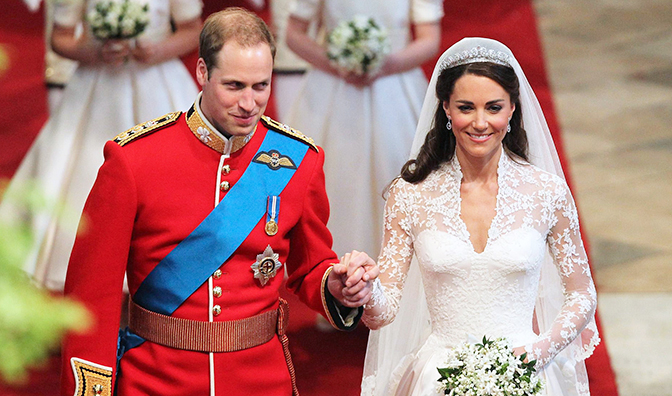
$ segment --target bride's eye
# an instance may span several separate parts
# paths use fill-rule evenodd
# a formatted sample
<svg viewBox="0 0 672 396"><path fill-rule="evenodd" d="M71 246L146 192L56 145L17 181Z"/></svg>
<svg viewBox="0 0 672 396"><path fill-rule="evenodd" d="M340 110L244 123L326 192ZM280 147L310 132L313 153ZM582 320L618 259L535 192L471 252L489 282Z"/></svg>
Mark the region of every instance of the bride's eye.
<svg viewBox="0 0 672 396"><path fill-rule="evenodd" d="M457 107L460 111L465 112L469 111L473 109L473 107L469 105L461 105Z"/></svg>

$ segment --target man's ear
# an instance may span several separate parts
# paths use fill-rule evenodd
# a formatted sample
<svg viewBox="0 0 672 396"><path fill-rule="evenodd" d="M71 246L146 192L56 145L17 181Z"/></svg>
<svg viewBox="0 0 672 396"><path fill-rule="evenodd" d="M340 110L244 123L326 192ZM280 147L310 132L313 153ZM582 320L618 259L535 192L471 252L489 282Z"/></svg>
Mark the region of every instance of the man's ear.
<svg viewBox="0 0 672 396"><path fill-rule="evenodd" d="M197 80L200 86L203 87L206 83L208 80L208 71L207 66L203 58L199 58L197 62L196 69L196 74Z"/></svg>

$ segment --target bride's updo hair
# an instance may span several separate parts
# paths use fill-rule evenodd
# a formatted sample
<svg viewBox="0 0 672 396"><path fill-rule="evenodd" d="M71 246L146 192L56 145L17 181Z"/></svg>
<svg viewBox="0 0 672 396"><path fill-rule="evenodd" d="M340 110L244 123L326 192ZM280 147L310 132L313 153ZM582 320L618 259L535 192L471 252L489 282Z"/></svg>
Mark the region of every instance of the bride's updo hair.
<svg viewBox="0 0 672 396"><path fill-rule="evenodd" d="M456 81L464 75L469 74L486 77L498 83L509 94L511 102L516 106L510 122L511 131L507 133L503 140L503 146L506 153L514 159L528 161L528 143L527 136L522 124L522 110L519 98L519 82L515 72L511 67L488 62L476 62L447 68L442 71L437 79L436 96L439 101L432 126L416 158L408 161L402 168L400 176L409 183L417 183L422 181L433 171L437 170L442 164L451 160L455 154L456 142L453 132L446 129L448 120L442 105L444 101L448 101L454 89Z"/></svg>

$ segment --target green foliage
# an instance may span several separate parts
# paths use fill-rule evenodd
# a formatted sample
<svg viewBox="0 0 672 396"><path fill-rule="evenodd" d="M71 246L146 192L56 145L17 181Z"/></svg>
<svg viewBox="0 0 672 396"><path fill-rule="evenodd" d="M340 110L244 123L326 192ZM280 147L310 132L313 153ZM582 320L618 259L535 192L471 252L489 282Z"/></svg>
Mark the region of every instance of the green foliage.
<svg viewBox="0 0 672 396"><path fill-rule="evenodd" d="M34 286L22 268L31 247L33 236L29 227L23 221L11 222L6 219L0 219L0 293L0 377L9 382L18 382L25 380L28 368L38 364L47 358L51 352L57 347L66 331L82 331L88 326L89 319L83 307L65 298L54 297L45 290ZM33 188L24 190L13 196L4 197L4 200L12 200L12 204L33 213L40 210L47 210L48 206L46 200Z"/></svg>

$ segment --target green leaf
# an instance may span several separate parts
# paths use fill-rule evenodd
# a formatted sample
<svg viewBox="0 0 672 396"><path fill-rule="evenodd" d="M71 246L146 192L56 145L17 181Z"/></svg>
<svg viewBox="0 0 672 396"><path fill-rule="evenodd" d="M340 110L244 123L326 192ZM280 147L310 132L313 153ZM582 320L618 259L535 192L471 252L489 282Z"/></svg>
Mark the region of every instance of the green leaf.
<svg viewBox="0 0 672 396"><path fill-rule="evenodd" d="M58 345L66 331L82 331L90 321L86 312L82 306L64 298L55 298L46 291L35 287L22 269L33 242L33 236L27 224L20 222L16 223L0 222L0 300L0 378L11 383L19 382L27 379L27 370L44 360ZM52 213L61 213L57 205L50 205L34 186L26 186L5 194L2 201L14 206L19 213L27 212L29 218L39 212L48 210Z"/></svg>

